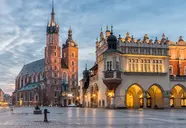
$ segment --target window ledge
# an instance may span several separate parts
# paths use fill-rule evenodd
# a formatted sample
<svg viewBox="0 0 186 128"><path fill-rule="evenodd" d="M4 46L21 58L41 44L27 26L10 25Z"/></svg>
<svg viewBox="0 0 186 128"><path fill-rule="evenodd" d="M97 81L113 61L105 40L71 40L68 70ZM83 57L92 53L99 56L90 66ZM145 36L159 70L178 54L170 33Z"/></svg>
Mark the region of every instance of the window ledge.
<svg viewBox="0 0 186 128"><path fill-rule="evenodd" d="M137 75L150 76L165 76L168 74L165 72L132 72L124 71L124 74L129 75Z"/></svg>

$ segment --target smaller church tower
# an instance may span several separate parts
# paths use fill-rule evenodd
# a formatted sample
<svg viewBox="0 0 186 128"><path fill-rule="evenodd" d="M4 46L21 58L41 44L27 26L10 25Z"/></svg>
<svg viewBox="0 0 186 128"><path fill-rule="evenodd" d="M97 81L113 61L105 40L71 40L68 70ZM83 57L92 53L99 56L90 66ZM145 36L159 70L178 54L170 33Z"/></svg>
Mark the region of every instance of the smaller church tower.
<svg viewBox="0 0 186 128"><path fill-rule="evenodd" d="M48 100L48 104L56 105L59 104L60 101L59 100L61 88L60 87L61 81L60 83L61 74L60 69L61 71L61 49L59 45L59 27L57 23L55 21L54 14L55 16L54 7L54 3L52 3L52 10L50 23L49 21L46 28L46 40L45 55L45 59L44 68L46 79L46 99Z"/></svg>
<svg viewBox="0 0 186 128"><path fill-rule="evenodd" d="M78 47L74 40L73 39L72 34L72 30L71 27L68 31L68 38L65 43L64 45L63 43L62 52L62 57L68 68L68 89L69 89L68 91L73 93L74 97L77 96L77 92L76 92L78 85ZM73 99L73 103L75 100L76 99Z"/></svg>

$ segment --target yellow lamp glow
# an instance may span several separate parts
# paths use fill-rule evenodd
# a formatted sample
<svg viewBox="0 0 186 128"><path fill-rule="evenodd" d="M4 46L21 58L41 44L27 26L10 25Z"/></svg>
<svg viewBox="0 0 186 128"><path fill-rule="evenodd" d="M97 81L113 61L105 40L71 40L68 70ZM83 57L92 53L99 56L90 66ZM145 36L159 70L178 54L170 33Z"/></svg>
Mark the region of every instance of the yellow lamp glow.
<svg viewBox="0 0 186 128"><path fill-rule="evenodd" d="M93 98L94 97L97 95L93 94Z"/></svg>

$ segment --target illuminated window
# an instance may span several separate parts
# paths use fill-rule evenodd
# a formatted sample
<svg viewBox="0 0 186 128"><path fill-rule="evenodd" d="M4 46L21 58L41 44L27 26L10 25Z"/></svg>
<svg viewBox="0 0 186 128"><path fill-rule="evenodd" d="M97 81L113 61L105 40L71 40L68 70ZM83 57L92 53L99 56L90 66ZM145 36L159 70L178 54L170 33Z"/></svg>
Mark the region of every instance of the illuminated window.
<svg viewBox="0 0 186 128"><path fill-rule="evenodd" d="M186 75L186 65L184 68L184 75Z"/></svg>
<svg viewBox="0 0 186 128"><path fill-rule="evenodd" d="M172 65L169 65L169 74L172 75L173 75L173 69Z"/></svg>
<svg viewBox="0 0 186 128"><path fill-rule="evenodd" d="M162 72L162 65L159 65L159 72Z"/></svg>
<svg viewBox="0 0 186 128"><path fill-rule="evenodd" d="M63 53L63 57L65 58L66 57L66 53Z"/></svg>

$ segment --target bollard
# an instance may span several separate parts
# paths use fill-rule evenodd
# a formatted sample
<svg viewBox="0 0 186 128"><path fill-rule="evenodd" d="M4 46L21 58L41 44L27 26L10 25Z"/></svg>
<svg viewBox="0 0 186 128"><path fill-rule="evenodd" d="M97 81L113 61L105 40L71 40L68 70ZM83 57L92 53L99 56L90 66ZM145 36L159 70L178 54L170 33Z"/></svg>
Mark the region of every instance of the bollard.
<svg viewBox="0 0 186 128"><path fill-rule="evenodd" d="M51 113L46 110L48 109L44 109L44 122L48 122L47 113Z"/></svg>

